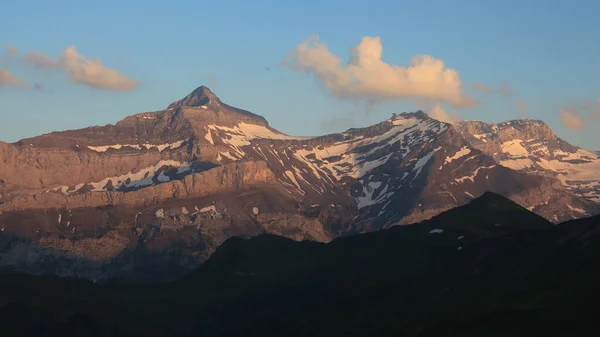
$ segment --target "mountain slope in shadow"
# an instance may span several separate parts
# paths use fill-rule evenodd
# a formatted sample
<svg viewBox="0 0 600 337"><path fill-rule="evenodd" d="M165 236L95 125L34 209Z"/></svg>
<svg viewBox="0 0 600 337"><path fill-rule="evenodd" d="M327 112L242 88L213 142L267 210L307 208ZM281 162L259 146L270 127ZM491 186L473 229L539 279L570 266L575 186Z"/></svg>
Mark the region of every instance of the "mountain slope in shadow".
<svg viewBox="0 0 600 337"><path fill-rule="evenodd" d="M30 330L40 326L44 327L41 336L86 334L82 322L90 322L90 328L106 336L463 336L596 335L594 308L600 296L596 289L600 276L597 266L600 259L600 216L556 226L499 195L487 193L468 204L443 213L423 223L337 239L328 244L297 242L271 235L262 235L248 239L232 238L225 242L204 265L180 281L162 285L142 286L114 283L101 286L73 279L39 278L25 275L5 273L0 276L0 324L8 331ZM30 320L22 319L11 312L26 312Z"/></svg>

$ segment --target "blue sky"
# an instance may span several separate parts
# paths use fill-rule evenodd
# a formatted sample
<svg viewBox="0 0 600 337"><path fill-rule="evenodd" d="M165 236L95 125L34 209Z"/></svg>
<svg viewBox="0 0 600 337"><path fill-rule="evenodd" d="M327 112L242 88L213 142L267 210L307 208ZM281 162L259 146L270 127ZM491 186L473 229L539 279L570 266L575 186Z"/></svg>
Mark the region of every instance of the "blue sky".
<svg viewBox="0 0 600 337"><path fill-rule="evenodd" d="M184 96L200 85L206 84L225 102L263 115L273 127L292 135L314 135L345 130L349 126L365 126L388 118L393 112L415 111L419 104L415 98L388 99L367 110L364 103L335 96L317 76L292 70L281 65L283 58L312 34L318 34L321 43L346 64L350 56L350 47L357 46L365 36L379 37L383 50L382 62L408 67L411 58L418 55L430 55L458 72L463 91L479 100L479 104L466 108L453 106L446 101L438 101L445 110L463 118L495 122L524 117L544 120L562 137L574 144L600 151L599 136L595 131L599 123L589 116L597 106L600 95L600 45L598 41L600 4L596 1L512 1L437 1L196 1L52 1L0 0L0 46L9 45L20 52L14 56L2 49L0 67L30 86L44 86L40 91L16 85L0 85L0 140L11 141L52 131L113 123L133 113L163 109L171 102ZM75 46L77 53L89 60L100 59L103 66L141 83L132 90L112 90L94 87L83 81L72 80L60 69L37 69L23 62L22 56L32 52L45 53L55 61L68 46ZM474 90L475 82L495 89L509 83L513 95L507 96ZM561 111L566 110L577 118L580 124L561 119ZM524 113L519 113L517 100L523 100L528 107Z"/></svg>

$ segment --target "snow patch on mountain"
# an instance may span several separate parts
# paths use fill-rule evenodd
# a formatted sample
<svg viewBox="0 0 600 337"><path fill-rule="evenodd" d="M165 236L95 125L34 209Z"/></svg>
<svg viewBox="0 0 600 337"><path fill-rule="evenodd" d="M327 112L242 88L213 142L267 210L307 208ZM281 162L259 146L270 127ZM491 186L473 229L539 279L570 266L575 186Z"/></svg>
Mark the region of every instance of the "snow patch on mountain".
<svg viewBox="0 0 600 337"><path fill-rule="evenodd" d="M155 185L155 178L159 183L164 182L168 182L172 179L164 173L164 168L177 168L176 173L181 174L191 172L191 163L184 163L172 160L163 160L154 165L140 170L136 172L132 171L124 175L109 177L97 182L81 183L74 187L66 186L62 186L54 188L48 191L59 191L66 195L72 194L80 192L84 186L88 186L90 192L102 192L114 189L115 190L123 188L137 188Z"/></svg>
<svg viewBox="0 0 600 337"><path fill-rule="evenodd" d="M503 166L516 170L524 170L531 167L535 165L535 164L532 159L526 158L521 158L517 159L514 159L500 160L500 164Z"/></svg>
<svg viewBox="0 0 600 337"><path fill-rule="evenodd" d="M144 148L148 150L155 148L160 152L169 149L176 149L182 146L186 142L185 140L181 140L176 142L171 143L157 144L147 144L149 143L141 144L120 144L97 146L87 146L87 148L91 150L96 152L103 153L111 149L119 150L123 148L130 148L138 150Z"/></svg>
<svg viewBox="0 0 600 337"><path fill-rule="evenodd" d="M567 203L567 207L572 211L577 212L585 216L586 216L590 215L584 210L580 208L574 207L568 204Z"/></svg>
<svg viewBox="0 0 600 337"><path fill-rule="evenodd" d="M472 141L473 146L493 156L496 161L502 166L527 173L558 178L569 192L600 204L600 161L598 154L578 148L569 144L555 135L548 125L541 121L529 120L516 120L497 124L490 124L474 121L461 123L457 126L466 139Z"/></svg>
<svg viewBox="0 0 600 337"><path fill-rule="evenodd" d="M286 170L284 174L293 184L293 185L300 193L304 194L304 192L301 187L296 178L293 172Z"/></svg>
<svg viewBox="0 0 600 337"><path fill-rule="evenodd" d="M473 138L474 137L480 140L485 143L487 142L487 137L489 137L493 135L492 133L486 133L484 134L473 134Z"/></svg>
<svg viewBox="0 0 600 337"><path fill-rule="evenodd" d="M570 153L559 151L554 152L556 159L548 160L544 158L538 158L537 164L544 170L555 172L556 176L567 189L576 194L581 195L592 201L600 203L600 161L594 153L585 150L579 149L574 153Z"/></svg>
<svg viewBox="0 0 600 337"><path fill-rule="evenodd" d="M441 170L443 166L450 163L455 160L463 157L471 153L471 149L465 146L464 146L453 155L454 156L448 157L446 158L444 164L441 166L440 167Z"/></svg>
<svg viewBox="0 0 600 337"><path fill-rule="evenodd" d="M378 198L374 198L374 194L377 189L383 184L379 181L373 181L363 186L363 191L361 196L356 199L358 208L360 209L369 206L376 204L380 201ZM387 184L383 191L379 193L380 196L385 194L385 190L387 190Z"/></svg>
<svg viewBox="0 0 600 337"><path fill-rule="evenodd" d="M422 169L427 162L431 159L434 154L442 148L443 147L438 147L426 155L418 159L416 163L413 168L413 171L417 171L415 175L412 180L416 179L419 175L421 173Z"/></svg>
<svg viewBox="0 0 600 337"><path fill-rule="evenodd" d="M554 171L560 173L559 178L561 181L565 182L569 180L576 181L585 181L600 180L600 160L591 152L579 149L576 153L555 152L555 155L559 155L561 159L547 160L541 157L538 161L538 163L542 168Z"/></svg>
<svg viewBox="0 0 600 337"><path fill-rule="evenodd" d="M212 145L214 145L214 142L212 138L211 129L209 129L206 134L205 137L206 140Z"/></svg>
<svg viewBox="0 0 600 337"><path fill-rule="evenodd" d="M513 140L507 141L503 143L502 142L501 148L502 152L507 154L512 157L516 157L517 158L526 156L530 155L526 148L522 145L523 141L523 140L519 139L515 139Z"/></svg>
<svg viewBox="0 0 600 337"><path fill-rule="evenodd" d="M200 209L198 212L199 213L215 212L216 214L216 207L213 205L209 206L207 206Z"/></svg>
<svg viewBox="0 0 600 337"><path fill-rule="evenodd" d="M230 147L239 160L247 154L242 148L242 147L251 145L251 140L258 139L289 140L294 140L305 139L305 137L292 137L272 130L265 126L241 122L234 127L230 127L213 124L207 125L207 133L204 138L212 144L215 144L211 131L224 143Z"/></svg>
<svg viewBox="0 0 600 337"><path fill-rule="evenodd" d="M491 169L497 166L495 165L491 165L489 166L483 166L476 168L472 175L468 175L460 178L456 178L454 179L454 183L462 183L466 181L466 180L470 180L475 183L475 179L479 173L481 169Z"/></svg>
<svg viewBox="0 0 600 337"><path fill-rule="evenodd" d="M387 131L382 134L371 137L360 137L352 138L346 141L338 142L328 146L320 146L310 149L299 149L294 152L294 156L310 166L312 171L325 172L339 181L345 177L360 178L374 169L386 163L395 154L389 151L383 156L372 158L376 154L393 145L399 145L398 153L404 156L410 153L414 144L425 144L447 129L447 125L431 119L422 119L414 118L400 118L389 121L393 126ZM418 162L419 165L426 163L430 157L423 162Z"/></svg>

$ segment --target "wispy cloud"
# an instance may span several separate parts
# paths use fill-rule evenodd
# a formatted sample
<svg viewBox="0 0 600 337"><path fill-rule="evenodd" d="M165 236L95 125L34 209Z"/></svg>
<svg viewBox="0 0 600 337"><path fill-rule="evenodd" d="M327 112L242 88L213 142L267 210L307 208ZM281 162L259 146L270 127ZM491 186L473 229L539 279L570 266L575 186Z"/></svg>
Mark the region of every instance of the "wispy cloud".
<svg viewBox="0 0 600 337"><path fill-rule="evenodd" d="M563 109L560 111L562 123L568 128L574 130L581 130L585 127L585 123L583 118L578 115L574 110L567 108Z"/></svg>
<svg viewBox="0 0 600 337"><path fill-rule="evenodd" d="M14 75L7 69L0 69L0 88L9 87L14 86L27 88L28 86L26 82L22 79Z"/></svg>
<svg viewBox="0 0 600 337"><path fill-rule="evenodd" d="M4 48L9 55L15 56L19 54L19 50L14 47L9 45L4 45Z"/></svg>
<svg viewBox="0 0 600 337"><path fill-rule="evenodd" d="M99 59L91 60L78 52L74 46L70 46L62 52L60 57L57 61L45 53L39 52L34 52L26 54L23 58L23 62L32 66L37 69L45 70L58 69L62 70L71 82L88 86L99 89L122 91L129 91L134 89L140 85L140 82L132 79L121 73L116 70L106 67Z"/></svg>
<svg viewBox="0 0 600 337"><path fill-rule="evenodd" d="M46 54L41 52L32 52L23 56L23 62L34 67L34 68L46 70L56 68L58 67L59 63Z"/></svg>
<svg viewBox="0 0 600 337"><path fill-rule="evenodd" d="M432 118L442 122L453 124L462 120L461 116L454 112L447 111L440 102L436 102L428 100L421 99L416 101L417 108L425 112Z"/></svg>
<svg viewBox="0 0 600 337"><path fill-rule="evenodd" d="M103 65L99 59L93 60L89 60L84 56L78 53L73 45L67 48L63 51L59 62L61 66L66 72L71 82L77 83L100 89L105 89L121 91L129 91L134 89L140 85L138 81L131 79L115 70L109 68Z"/></svg>
<svg viewBox="0 0 600 337"><path fill-rule="evenodd" d="M518 99L520 100L517 100L518 111L520 115L525 115L527 111L527 105L525 101L522 99Z"/></svg>
<svg viewBox="0 0 600 337"><path fill-rule="evenodd" d="M587 125L600 119L600 97L595 101L588 100L586 101L580 101L560 110L561 120L568 129L579 130L585 129Z"/></svg>
<svg viewBox="0 0 600 337"><path fill-rule="evenodd" d="M382 60L382 46L380 37L363 37L360 43L351 49L351 57L348 63L343 64L341 58L330 51L325 44L320 42L318 36L315 35L298 45L284 58L283 65L294 70L314 75L335 97L365 100L374 104L381 101L399 99L414 99L423 98L441 102L445 102L459 108L475 105L478 101L473 97L465 92L457 70L446 67L443 60L427 55L419 55L411 58L410 65L406 66L388 64Z"/></svg>
<svg viewBox="0 0 600 337"><path fill-rule="evenodd" d="M503 85L496 88L490 86L480 82L473 83L473 89L483 93L501 96L507 98L515 98L518 111L518 115L522 117L526 116L527 112L527 107L526 103L523 99L519 98L520 95L512 89L512 87L507 83Z"/></svg>
<svg viewBox="0 0 600 337"><path fill-rule="evenodd" d="M462 120L462 118L456 114L446 111L438 101L432 108L427 110L426 113L432 118L438 120L442 122L453 124Z"/></svg>
<svg viewBox="0 0 600 337"><path fill-rule="evenodd" d="M493 88L485 84L479 82L475 82L473 86L475 90L485 93L496 94L507 97L513 95L514 93L511 88L509 84L506 84L502 86L497 88Z"/></svg>

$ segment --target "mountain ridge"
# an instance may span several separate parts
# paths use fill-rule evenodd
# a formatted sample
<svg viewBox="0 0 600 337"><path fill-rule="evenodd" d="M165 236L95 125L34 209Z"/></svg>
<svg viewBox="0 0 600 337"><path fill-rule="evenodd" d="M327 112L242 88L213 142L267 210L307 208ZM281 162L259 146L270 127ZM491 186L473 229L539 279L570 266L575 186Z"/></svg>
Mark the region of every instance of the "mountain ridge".
<svg viewBox="0 0 600 337"><path fill-rule="evenodd" d="M375 125L312 138L288 136L272 128L263 117L225 104L206 87L200 87L165 110L134 114L112 125L53 133L20 141L19 146L0 144L0 210L0 235L12 235L0 250L0 266L13 266L35 272L41 269L60 275L85 275L93 279L123 275L139 278L146 272L174 268L173 276L196 267L208 258L218 246L234 233L247 235L274 234L294 239L326 242L339 237L421 222L455 207L463 205L489 191L501 194L555 223L600 212L599 205L566 186L557 174L539 174L502 165L502 160L522 160L508 156L500 157L476 137L468 133L466 127L444 123L431 118L421 111L397 114ZM496 149L516 134L518 123L499 131ZM29 260L21 258L24 250L33 258ZM46 263L55 259L67 261L60 264ZM98 272L104 268L111 269L109 273Z"/></svg>

